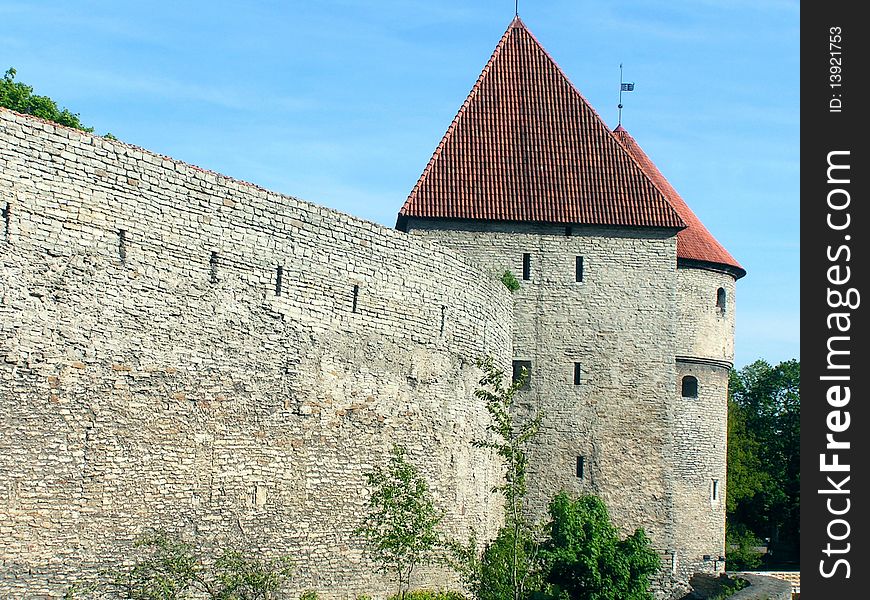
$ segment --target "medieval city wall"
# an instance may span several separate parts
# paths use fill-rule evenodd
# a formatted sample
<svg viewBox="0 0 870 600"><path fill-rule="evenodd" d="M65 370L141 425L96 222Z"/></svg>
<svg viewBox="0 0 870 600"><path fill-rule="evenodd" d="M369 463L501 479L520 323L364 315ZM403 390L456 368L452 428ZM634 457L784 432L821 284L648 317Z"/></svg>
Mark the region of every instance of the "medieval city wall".
<svg viewBox="0 0 870 600"><path fill-rule="evenodd" d="M361 522L367 497L364 473L384 461L392 442L403 443L429 480L449 533L465 536L472 526L483 538L495 532L501 512L492 488L501 476L498 462L470 444L485 435L486 410L472 398L479 374L472 361L489 353L503 366L510 367L512 299L505 287L458 256L423 240L116 142L0 110L0 487L0 595L7 597L61 597L68 585L127 555L134 537L149 529L161 528L223 547L245 545L272 554L288 554L297 566L292 588L348 597L391 592L372 566L352 532ZM433 571L416 583L434 586L451 581L447 572Z"/></svg>

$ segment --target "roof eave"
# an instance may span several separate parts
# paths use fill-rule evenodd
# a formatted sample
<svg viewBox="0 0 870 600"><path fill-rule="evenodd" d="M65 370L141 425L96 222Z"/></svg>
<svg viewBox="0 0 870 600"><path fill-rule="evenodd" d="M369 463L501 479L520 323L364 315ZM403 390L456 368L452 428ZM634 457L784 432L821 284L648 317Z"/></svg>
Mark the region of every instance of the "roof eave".
<svg viewBox="0 0 870 600"><path fill-rule="evenodd" d="M695 268L718 272L727 274L731 276L736 280L744 277L747 273L745 269L737 265L694 259L678 257L677 264L678 268Z"/></svg>

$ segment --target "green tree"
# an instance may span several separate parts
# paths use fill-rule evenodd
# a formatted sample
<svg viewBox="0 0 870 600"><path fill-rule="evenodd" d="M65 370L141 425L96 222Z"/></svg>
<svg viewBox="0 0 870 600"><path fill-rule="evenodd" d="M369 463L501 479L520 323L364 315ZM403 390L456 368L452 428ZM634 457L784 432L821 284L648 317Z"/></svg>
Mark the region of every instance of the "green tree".
<svg viewBox="0 0 870 600"><path fill-rule="evenodd" d="M799 538L800 474L799 453L800 431L800 362L794 359L772 366L761 359L737 371L732 371L729 386L728 471L729 476L726 500L729 539L728 545L749 548L751 537L770 540L770 554L766 559L768 566L796 556Z"/></svg>
<svg viewBox="0 0 870 600"><path fill-rule="evenodd" d="M13 68L9 68L0 82L0 105L20 113L32 115L70 127L92 133L93 129L86 127L80 122L78 113L73 113L65 108L59 108L55 101L45 96L35 95L32 87L20 82L13 81L17 71Z"/></svg>
<svg viewBox="0 0 870 600"><path fill-rule="evenodd" d="M762 562L762 553L756 549L762 545L761 540L742 523L726 522L726 535L727 565L729 570L734 571L750 570L758 568Z"/></svg>
<svg viewBox="0 0 870 600"><path fill-rule="evenodd" d="M605 503L595 496L585 496L573 501L563 492L554 497L549 506L551 520L547 527L549 538L542 547L541 552L547 582L555 587L554 595L565 595L572 600L651 600L653 596L649 591L649 577L660 569L660 560L642 529L638 529L624 540L620 540L617 528L612 524Z"/></svg>
<svg viewBox="0 0 870 600"><path fill-rule="evenodd" d="M443 517L434 507L428 485L415 466L407 461L405 448L394 445L391 451L388 466L379 466L366 476L372 491L368 506L369 513L363 526L356 531L366 539L372 557L379 565L381 572L394 574L397 582L399 599L404 598L409 586L412 573L417 566L433 562L436 558L436 552L444 544L437 529Z"/></svg>
<svg viewBox="0 0 870 600"><path fill-rule="evenodd" d="M539 416L520 422L514 418L512 410L515 397L530 376L524 367L519 379L506 386L504 372L496 367L492 358L488 357L477 365L485 372L474 395L484 402L491 419L486 429L493 434L492 439L474 441L474 446L492 450L500 457L504 465L504 483L493 490L504 495L505 523L495 540L486 548L480 562L475 593L482 600L522 599L537 588L539 583L538 546L534 528L528 517L526 476L528 465L528 449L530 441L539 430L541 420Z"/></svg>

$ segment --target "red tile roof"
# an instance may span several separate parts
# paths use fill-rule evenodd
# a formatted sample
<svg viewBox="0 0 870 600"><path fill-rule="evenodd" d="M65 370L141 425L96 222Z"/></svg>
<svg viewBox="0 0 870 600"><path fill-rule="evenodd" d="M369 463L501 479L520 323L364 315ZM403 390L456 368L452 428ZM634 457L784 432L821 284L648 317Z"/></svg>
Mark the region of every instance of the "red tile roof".
<svg viewBox="0 0 870 600"><path fill-rule="evenodd" d="M573 85L518 17L509 26L399 213L399 225L408 217L497 220L681 228L686 225L661 192L617 140L600 117Z"/></svg>
<svg viewBox="0 0 870 600"><path fill-rule="evenodd" d="M677 233L677 253L678 259L711 263L728 267L738 279L746 274L745 270L711 234L628 132L620 124L613 133L638 163L647 175L663 193L688 227Z"/></svg>

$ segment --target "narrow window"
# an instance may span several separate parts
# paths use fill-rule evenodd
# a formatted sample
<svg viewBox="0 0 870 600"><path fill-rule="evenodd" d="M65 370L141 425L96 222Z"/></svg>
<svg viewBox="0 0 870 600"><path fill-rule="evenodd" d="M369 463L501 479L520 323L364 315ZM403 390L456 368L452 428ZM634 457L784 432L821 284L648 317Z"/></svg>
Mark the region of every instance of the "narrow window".
<svg viewBox="0 0 870 600"><path fill-rule="evenodd" d="M572 236L573 232L573 228L570 226L566 226L565 229L565 236L568 237Z"/></svg>
<svg viewBox="0 0 870 600"><path fill-rule="evenodd" d="M711 500L716 503L719 499L719 481L713 478L711 488Z"/></svg>
<svg viewBox="0 0 870 600"><path fill-rule="evenodd" d="M580 385L581 383L582 374L581 367L580 363L576 362L575 361L573 373L574 385Z"/></svg>
<svg viewBox="0 0 870 600"><path fill-rule="evenodd" d="M118 233L118 251L120 260L123 265L126 261L127 252L126 251L126 230L120 229Z"/></svg>
<svg viewBox="0 0 870 600"><path fill-rule="evenodd" d="M283 266L279 265L276 270L275 293L276 296L281 296L282 288Z"/></svg>
<svg viewBox="0 0 870 600"><path fill-rule="evenodd" d="M443 335L445 330L446 318L446 313L447 307L443 305L441 307L441 316L440 331L440 335Z"/></svg>
<svg viewBox="0 0 870 600"><path fill-rule="evenodd" d="M2 210L2 216L4 224L4 238L8 241L10 237L11 215L11 206L9 202L7 202Z"/></svg>
<svg viewBox="0 0 870 600"><path fill-rule="evenodd" d="M355 313L357 312L358 303L359 289L359 285L354 285L353 289L352 308L352 312Z"/></svg>
<svg viewBox="0 0 870 600"><path fill-rule="evenodd" d="M683 397L687 397L698 398L698 380L693 376L685 376L682 380L682 389L681 394Z"/></svg>
<svg viewBox="0 0 870 600"><path fill-rule="evenodd" d="M716 306L720 313L724 314L726 305L726 293L724 289L720 287L717 291L717 295Z"/></svg>
<svg viewBox="0 0 870 600"><path fill-rule="evenodd" d="M211 252L210 263L210 283L218 283L218 256L217 252Z"/></svg>
<svg viewBox="0 0 870 600"><path fill-rule="evenodd" d="M582 456L576 456L576 476L579 480L584 478L584 470L585 458Z"/></svg>
<svg viewBox="0 0 870 600"><path fill-rule="evenodd" d="M583 282L583 256L575 256L575 282Z"/></svg>
<svg viewBox="0 0 870 600"><path fill-rule="evenodd" d="M530 260L531 256L528 252L523 254L522 279L525 280L530 280L530 267L531 269Z"/></svg>
<svg viewBox="0 0 870 600"><path fill-rule="evenodd" d="M514 360L512 363L512 382L515 383L522 380L523 368L526 372L526 378L521 390L528 390L530 387L531 371L532 365L531 361L521 360Z"/></svg>

